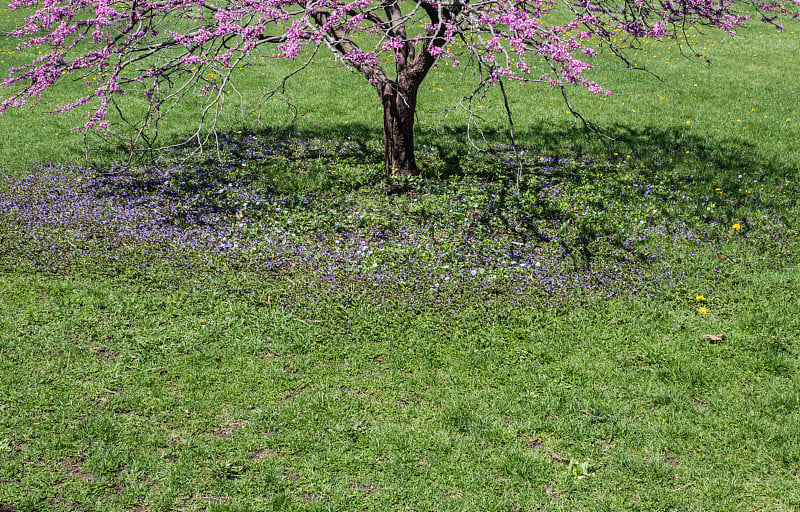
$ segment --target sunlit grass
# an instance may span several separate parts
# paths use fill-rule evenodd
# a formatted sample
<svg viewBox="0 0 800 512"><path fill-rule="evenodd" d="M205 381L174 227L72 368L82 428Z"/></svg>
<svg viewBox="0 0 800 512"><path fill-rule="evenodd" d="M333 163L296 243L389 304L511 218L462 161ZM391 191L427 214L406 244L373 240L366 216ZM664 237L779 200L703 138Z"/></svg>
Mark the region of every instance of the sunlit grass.
<svg viewBox="0 0 800 512"><path fill-rule="evenodd" d="M468 69L435 68L422 90L418 129L421 178L404 181L406 194L387 195L382 187L380 112L374 91L327 57L296 77L288 94L301 115L290 128L285 103L269 101L261 125L225 112L220 153L132 168L114 166L122 151L93 142L85 167L80 136L70 132L83 116L57 117L25 109L0 116L0 165L6 172L0 183L0 511L135 510L141 511L350 510L580 510L793 511L800 508L799 348L799 196L795 37L754 28L740 41L712 34L689 36L712 60L711 67L680 57L678 43L648 44L630 55L664 80L601 60L593 73L616 93L603 99L575 90L571 101L617 140L612 141L575 129L557 90L511 85L523 177L504 136L504 114L491 95L481 108L489 153L478 153L465 139L463 114L438 125L440 114L466 87L450 87ZM291 63L256 57L238 84L252 93L286 72ZM165 126L165 139L187 134L197 104L189 104ZM87 87L80 80L43 99L42 107L66 99ZM5 52L0 60L21 61L33 55Z"/></svg>
<svg viewBox="0 0 800 512"><path fill-rule="evenodd" d="M642 42L642 48L628 52L632 64L648 67L655 75L624 69L606 50L596 61L590 76L615 93L610 97L593 96L580 89L570 90L574 105L587 119L607 127L624 124L628 128L680 129L691 136L719 142L759 141L755 148L761 158L779 160L787 166L800 160L797 148L800 91L795 87L800 65L795 56L797 24L789 24L782 34L756 24L735 38L712 31L704 34L690 33L687 41ZM294 124L297 128L342 131L364 127L380 138L381 108L375 92L365 80L343 69L331 54L322 52L316 64L290 81L287 96L299 115ZM6 133L25 133L26 137L11 137L0 141L0 166L28 166L35 162L73 160L84 157L83 136L69 131L83 122L79 113L66 118L23 111L0 115L0 126ZM453 112L443 126L441 113L471 91L469 78L472 71L466 63L457 69L445 62L432 71L420 92L418 135L421 141L438 137L432 128L463 129L467 118L463 112ZM574 120L565 107L559 91L540 84L509 85L518 135L522 143L548 145L538 131L542 123L566 132ZM245 112L251 112L263 88L273 83L299 63L275 60L269 50L250 58L250 66L238 74L235 84L245 97ZM294 118L284 99L272 98L263 106L260 124L251 116L242 120L237 95L231 94L219 129L285 126ZM164 142L189 134L200 104L189 101L171 116L161 130ZM478 109L483 130L505 132L505 116L495 90ZM42 100L42 108L67 101L86 92L81 79L65 83ZM29 62L35 50L12 52L14 42L5 38L4 65ZM115 148L92 141L89 154L102 161L114 157ZM697 52L705 54L712 64L690 56Z"/></svg>

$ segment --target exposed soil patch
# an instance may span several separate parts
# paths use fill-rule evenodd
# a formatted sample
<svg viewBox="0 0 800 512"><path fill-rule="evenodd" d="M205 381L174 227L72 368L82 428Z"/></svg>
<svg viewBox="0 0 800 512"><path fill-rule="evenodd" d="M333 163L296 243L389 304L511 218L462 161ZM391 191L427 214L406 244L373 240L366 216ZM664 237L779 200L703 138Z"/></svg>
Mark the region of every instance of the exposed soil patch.
<svg viewBox="0 0 800 512"><path fill-rule="evenodd" d="M257 460L261 460L270 457L283 458L283 456L277 452L273 450L267 448L263 448L256 451L252 454L251 458Z"/></svg>
<svg viewBox="0 0 800 512"><path fill-rule="evenodd" d="M234 422L227 425L222 426L213 433L212 435L218 439L226 439L230 438L233 433L242 428L246 425L246 422Z"/></svg>
<svg viewBox="0 0 800 512"><path fill-rule="evenodd" d="M65 458L63 462L65 468L69 474L87 481L90 483L94 483L98 480L97 476L83 469L83 464L86 460L86 456L82 454Z"/></svg>

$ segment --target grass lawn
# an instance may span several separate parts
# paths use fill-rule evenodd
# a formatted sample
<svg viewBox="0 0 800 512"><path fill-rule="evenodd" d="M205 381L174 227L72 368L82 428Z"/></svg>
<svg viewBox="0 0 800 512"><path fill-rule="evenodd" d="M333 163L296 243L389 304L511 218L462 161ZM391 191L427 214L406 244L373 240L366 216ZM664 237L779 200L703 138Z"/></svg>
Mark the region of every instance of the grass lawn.
<svg viewBox="0 0 800 512"><path fill-rule="evenodd" d="M226 113L220 153L130 168L119 167L117 149L93 144L85 166L81 137L69 132L81 116L61 119L26 110L0 115L0 131L27 135L0 139L0 445L0 511L518 510L793 511L800 508L800 315L800 219L798 70L796 23L779 35L755 27L738 41L714 34L691 36L713 58L710 68L682 58L676 45L641 49L640 56L665 82L600 63L595 72L618 94L602 100L576 92L573 103L617 138L612 143L575 128L554 91L532 87L513 96L524 169L518 192L513 186L518 167L503 139L503 112L486 100L486 154L471 149L458 116L438 126L436 112L458 96L448 85L462 70L436 69L421 100L418 159L425 177L408 181L408 194L387 196L383 191L378 106L372 92L326 60L297 77L294 99L303 116L291 127L281 106L270 107L265 126ZM242 89L256 91L264 77L278 75L280 63L264 59L241 77ZM178 137L193 113L189 105L172 120L164 137ZM4 39L2 60L25 60ZM79 83L65 89L64 97L85 87Z"/></svg>

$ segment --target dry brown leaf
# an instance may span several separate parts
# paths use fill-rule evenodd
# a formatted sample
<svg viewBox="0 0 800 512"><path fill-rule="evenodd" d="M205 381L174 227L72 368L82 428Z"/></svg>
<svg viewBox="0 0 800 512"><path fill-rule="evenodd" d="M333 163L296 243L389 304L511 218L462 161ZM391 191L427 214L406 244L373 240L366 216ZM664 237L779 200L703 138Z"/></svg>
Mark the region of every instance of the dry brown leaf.
<svg viewBox="0 0 800 512"><path fill-rule="evenodd" d="M545 443L540 439L531 437L521 433L517 433L517 437L523 439L527 441L529 448L536 450L540 449Z"/></svg>
<svg viewBox="0 0 800 512"><path fill-rule="evenodd" d="M723 333L718 335L712 334L706 334L702 336L703 341L704 340L715 341L723 341L724 337L725 337L726 333Z"/></svg>

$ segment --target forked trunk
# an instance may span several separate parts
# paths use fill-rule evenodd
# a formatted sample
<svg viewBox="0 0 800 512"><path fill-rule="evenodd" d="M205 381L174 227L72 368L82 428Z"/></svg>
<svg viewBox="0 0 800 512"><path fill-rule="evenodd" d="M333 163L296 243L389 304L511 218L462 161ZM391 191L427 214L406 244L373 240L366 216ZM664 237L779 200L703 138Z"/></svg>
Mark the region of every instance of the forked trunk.
<svg viewBox="0 0 800 512"><path fill-rule="evenodd" d="M387 176L397 175L404 176L415 175L417 171L414 152L414 121L417 96L417 87L402 87L394 83L386 83L379 90L383 106L384 119L385 172Z"/></svg>

